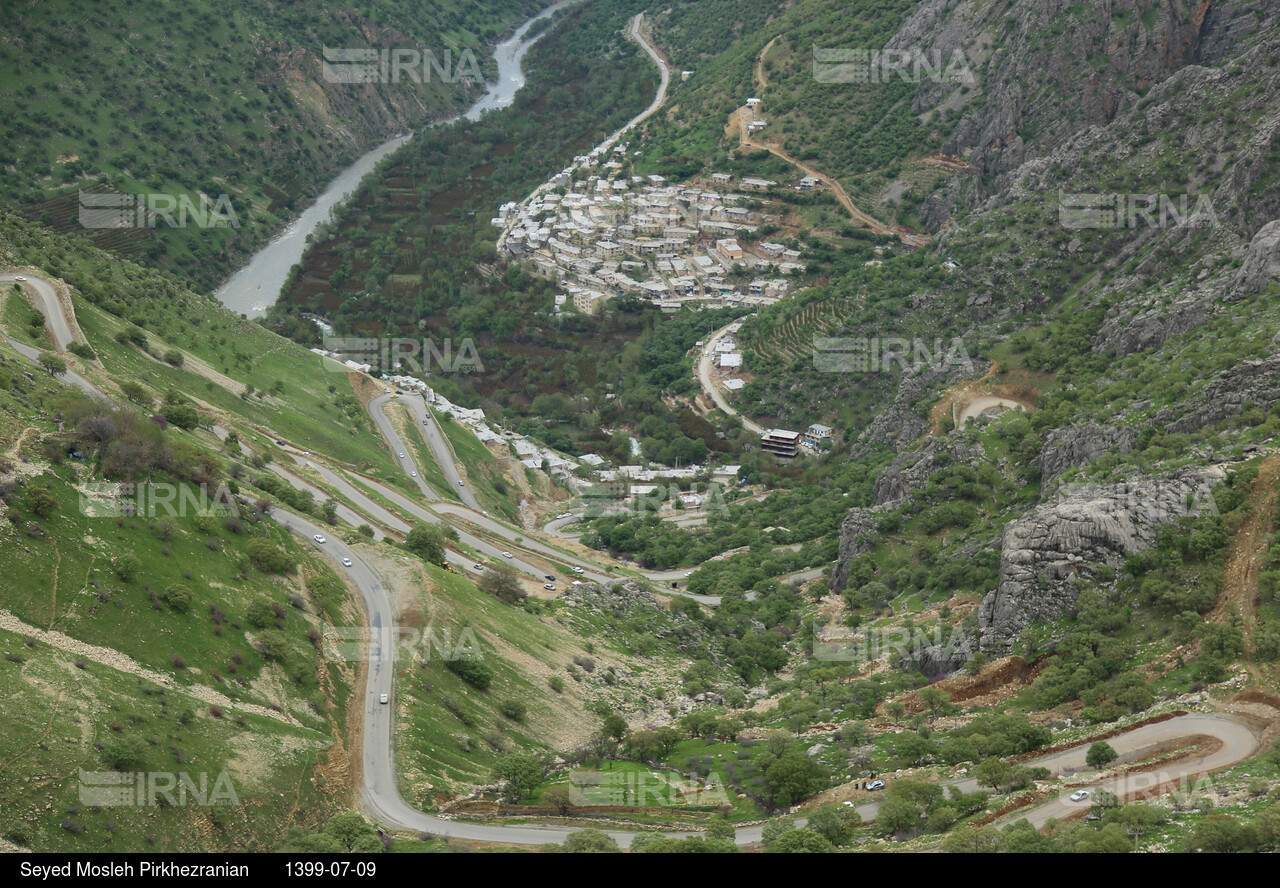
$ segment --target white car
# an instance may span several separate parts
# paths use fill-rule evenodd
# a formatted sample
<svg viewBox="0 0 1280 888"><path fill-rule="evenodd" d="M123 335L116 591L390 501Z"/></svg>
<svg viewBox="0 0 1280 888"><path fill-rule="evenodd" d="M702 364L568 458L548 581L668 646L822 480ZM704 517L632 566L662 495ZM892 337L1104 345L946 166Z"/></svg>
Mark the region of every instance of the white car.
<svg viewBox="0 0 1280 888"><path fill-rule="evenodd" d="M390 394L391 392L392 391L388 388L384 388L384 394Z"/></svg>
<svg viewBox="0 0 1280 888"><path fill-rule="evenodd" d="M684 572L684 577L691 577L693 572L691 571L688 571Z"/></svg>
<svg viewBox="0 0 1280 888"><path fill-rule="evenodd" d="M482 571L485 570L485 566L479 563L473 564L473 568L478 571Z"/></svg>
<svg viewBox="0 0 1280 888"><path fill-rule="evenodd" d="M320 544L326 543L326 538L319 534L313 536L314 541Z"/></svg>
<svg viewBox="0 0 1280 888"><path fill-rule="evenodd" d="M353 566L351 559L343 557L342 560L343 565L348 568Z"/></svg>
<svg viewBox="0 0 1280 888"><path fill-rule="evenodd" d="M398 457L402 459L405 458L405 454L403 452L399 452L401 453L398 453Z"/></svg>
<svg viewBox="0 0 1280 888"><path fill-rule="evenodd" d="M554 591L556 589L555 585L550 583L545 583L543 589Z"/></svg>
<svg viewBox="0 0 1280 888"><path fill-rule="evenodd" d="M381 694L379 698L380 704L387 704L389 701L389 694Z"/></svg>
<svg viewBox="0 0 1280 888"><path fill-rule="evenodd" d="M415 477L416 478L418 474L416 471L411 471L411 477Z"/></svg>
<svg viewBox="0 0 1280 888"><path fill-rule="evenodd" d="M880 780L875 780L867 784L867 790L879 790L885 788L885 783Z"/></svg>
<svg viewBox="0 0 1280 888"><path fill-rule="evenodd" d="M458 482L458 486L460 487L464 487L465 485L464 481L460 480Z"/></svg>
<svg viewBox="0 0 1280 888"><path fill-rule="evenodd" d="M1076 802L1084 801L1090 799L1090 791L1079 790L1071 794L1070 800Z"/></svg>
<svg viewBox="0 0 1280 888"><path fill-rule="evenodd" d="M581 575L585 573L584 569L575 566L570 569L575 573Z"/></svg>
<svg viewBox="0 0 1280 888"><path fill-rule="evenodd" d="M13 280L20 282L26 282L27 280L26 276L17 275Z"/></svg>
<svg viewBox="0 0 1280 888"><path fill-rule="evenodd" d="M509 559L513 557L511 553L506 551L502 551L504 552L501 552L502 557L507 558Z"/></svg>

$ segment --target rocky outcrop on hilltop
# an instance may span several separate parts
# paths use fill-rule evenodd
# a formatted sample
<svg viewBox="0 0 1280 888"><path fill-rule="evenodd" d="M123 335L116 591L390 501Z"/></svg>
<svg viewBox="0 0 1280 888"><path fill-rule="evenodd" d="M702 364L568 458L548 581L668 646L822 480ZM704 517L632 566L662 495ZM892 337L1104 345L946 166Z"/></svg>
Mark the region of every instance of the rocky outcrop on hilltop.
<svg viewBox="0 0 1280 888"><path fill-rule="evenodd" d="M1215 68L1280 20L1280 7L1255 0L1173 3L1160 0L1007 0L925 0L909 15L887 47L922 51L933 57L952 59L958 50L966 60L974 78L970 85L933 77L920 84L912 110L922 115L944 108L959 117L941 151L967 159L970 169L926 200L921 212L930 230L937 230L960 205L971 209L1009 186L1011 173L1026 163L1049 154L1076 134L1105 126L1133 111L1149 92L1189 67Z"/></svg>
<svg viewBox="0 0 1280 888"><path fill-rule="evenodd" d="M1118 570L1127 555L1153 545L1159 526L1189 514L1188 495L1193 503L1203 504L1206 492L1227 477L1221 466L1186 468L1167 478L1107 486L1073 485L1064 489L1059 499L1042 505L1006 526L1002 541L1000 584L981 603L978 616L983 651L1006 651L1027 625L1054 621L1069 611L1079 592L1070 581L1078 576L1088 576L1101 563Z"/></svg>
<svg viewBox="0 0 1280 888"><path fill-rule="evenodd" d="M1042 483L1052 481L1069 469L1087 466L1106 453L1113 451L1122 455L1130 452L1138 439L1134 430L1126 427L1109 427L1090 424L1081 426L1072 426L1051 430L1046 437L1045 444L1037 460L1040 469Z"/></svg>

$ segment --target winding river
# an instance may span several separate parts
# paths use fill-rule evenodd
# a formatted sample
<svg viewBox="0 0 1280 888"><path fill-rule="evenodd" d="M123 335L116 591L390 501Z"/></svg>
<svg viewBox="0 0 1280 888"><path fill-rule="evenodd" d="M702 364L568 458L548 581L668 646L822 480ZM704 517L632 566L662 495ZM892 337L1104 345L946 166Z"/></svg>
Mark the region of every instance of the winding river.
<svg viewBox="0 0 1280 888"><path fill-rule="evenodd" d="M407 142L412 136L402 135L391 139L365 154L334 178L313 204L304 211L278 236L251 257L249 262L224 282L213 295L228 308L252 318L262 316L277 299L292 267L301 261L306 248L308 235L330 218L330 211L345 201L356 189L363 178L385 157ZM444 122L449 123L462 118L477 120L483 112L508 107L525 81L522 66L523 57L545 30L527 40L525 35L535 23L572 4L578 0L561 0L523 23L509 39L494 48L499 78L488 86L486 93L463 114Z"/></svg>

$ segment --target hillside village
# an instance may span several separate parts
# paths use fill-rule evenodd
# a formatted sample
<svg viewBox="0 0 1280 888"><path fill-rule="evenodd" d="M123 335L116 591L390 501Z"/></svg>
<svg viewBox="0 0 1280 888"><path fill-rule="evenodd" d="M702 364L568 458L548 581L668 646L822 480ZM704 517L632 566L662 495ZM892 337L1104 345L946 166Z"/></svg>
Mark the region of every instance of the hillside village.
<svg viewBox="0 0 1280 888"><path fill-rule="evenodd" d="M554 176L522 203L506 203L492 222L503 230L498 242L498 252L532 263L543 276L567 284L564 292L556 295L556 312L570 309L596 316L609 298L631 294L672 312L687 304L753 308L773 304L796 290L796 279L809 270L801 251L760 237L761 230L780 221L763 198L783 186L806 192L821 186L817 180L806 176L790 187L768 179L713 173L710 179L671 185L662 175L623 176L627 144L603 144Z"/></svg>

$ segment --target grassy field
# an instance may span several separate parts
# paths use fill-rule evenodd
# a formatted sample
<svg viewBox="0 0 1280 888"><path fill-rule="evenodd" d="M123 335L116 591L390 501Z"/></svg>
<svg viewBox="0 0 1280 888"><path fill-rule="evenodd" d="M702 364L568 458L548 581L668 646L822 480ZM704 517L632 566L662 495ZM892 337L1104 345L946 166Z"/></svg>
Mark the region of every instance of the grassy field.
<svg viewBox="0 0 1280 888"><path fill-rule="evenodd" d="M73 656L44 644L29 645L15 633L0 630L0 690L6 701L5 731L0 732L0 756L6 763L0 782L0 835L33 851L119 851L155 848L179 851L268 850L284 827L307 824L340 806L342 798L326 790L323 774L332 737L325 733L254 715L217 717L199 700L94 662L79 668ZM162 793L113 794L94 773L108 770L104 757L127 756L128 770L151 773L149 786L166 790L168 775L187 774L193 786L206 791L206 806L174 789L170 806ZM149 804L112 804L125 799L136 803L140 797Z"/></svg>

